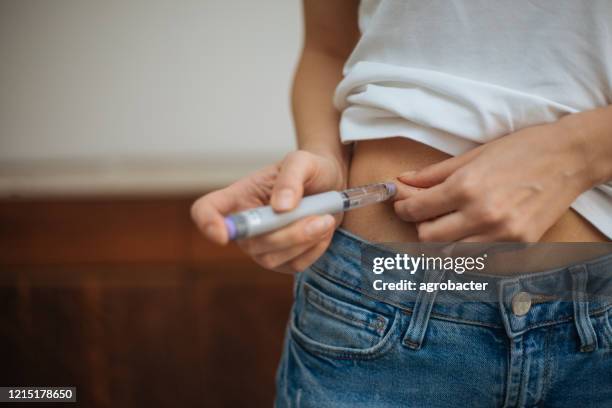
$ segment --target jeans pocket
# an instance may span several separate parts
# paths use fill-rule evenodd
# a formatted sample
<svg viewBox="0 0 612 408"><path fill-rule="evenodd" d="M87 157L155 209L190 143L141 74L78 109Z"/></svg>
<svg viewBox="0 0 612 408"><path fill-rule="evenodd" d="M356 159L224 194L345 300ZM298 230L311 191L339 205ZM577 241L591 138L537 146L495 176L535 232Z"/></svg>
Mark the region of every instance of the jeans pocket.
<svg viewBox="0 0 612 408"><path fill-rule="evenodd" d="M293 314L290 324L290 331L293 339L308 352L317 355L340 359L372 359L381 356L387 349L397 331L398 312L391 309L389 313L383 313L369 309L359 301L360 295L331 282L326 283L325 287L319 289L304 280L298 288ZM340 292L343 296L337 296Z"/></svg>

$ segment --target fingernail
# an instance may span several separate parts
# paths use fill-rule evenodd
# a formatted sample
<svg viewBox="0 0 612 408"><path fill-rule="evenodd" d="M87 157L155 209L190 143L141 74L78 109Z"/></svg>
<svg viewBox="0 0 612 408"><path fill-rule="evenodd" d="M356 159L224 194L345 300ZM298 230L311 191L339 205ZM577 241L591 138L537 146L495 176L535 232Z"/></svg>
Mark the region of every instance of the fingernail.
<svg viewBox="0 0 612 408"><path fill-rule="evenodd" d="M292 208L294 197L294 192L289 189L284 189L278 192L276 201L276 205L277 209L284 210L288 210Z"/></svg>
<svg viewBox="0 0 612 408"><path fill-rule="evenodd" d="M325 231L331 226L334 221L331 216L324 216L316 219L307 224L306 229L306 234L309 236L315 236L321 234Z"/></svg>
<svg viewBox="0 0 612 408"><path fill-rule="evenodd" d="M221 233L217 225L213 224L208 226L205 230L204 235L210 240L215 242L219 242L222 240Z"/></svg>

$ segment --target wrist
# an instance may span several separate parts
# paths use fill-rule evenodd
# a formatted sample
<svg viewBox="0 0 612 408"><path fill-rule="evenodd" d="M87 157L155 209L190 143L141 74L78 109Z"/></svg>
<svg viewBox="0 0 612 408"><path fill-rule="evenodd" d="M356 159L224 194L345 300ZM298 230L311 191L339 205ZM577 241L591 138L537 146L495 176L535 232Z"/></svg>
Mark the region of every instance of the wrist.
<svg viewBox="0 0 612 408"><path fill-rule="evenodd" d="M332 149L327 146L302 146L300 149L321 157L325 159L333 166L333 170L339 177L337 188L342 189L346 188L347 184L350 159L350 146L342 145L335 149Z"/></svg>
<svg viewBox="0 0 612 408"><path fill-rule="evenodd" d="M610 164L612 161L605 154L606 149L602 149L603 146L598 146L597 140L592 140L595 137L594 130L590 124L588 119L584 113L578 113L565 116L557 122L559 133L568 145L581 169L579 173L583 184L585 185L585 191L596 186L607 182L610 178ZM603 150L604 156L600 157Z"/></svg>

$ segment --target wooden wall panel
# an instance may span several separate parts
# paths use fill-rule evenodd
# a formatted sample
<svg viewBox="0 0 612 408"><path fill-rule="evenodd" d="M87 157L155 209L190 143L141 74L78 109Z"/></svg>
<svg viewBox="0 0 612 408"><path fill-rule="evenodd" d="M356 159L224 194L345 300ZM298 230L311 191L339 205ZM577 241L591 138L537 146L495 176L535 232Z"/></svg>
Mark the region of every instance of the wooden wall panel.
<svg viewBox="0 0 612 408"><path fill-rule="evenodd" d="M173 262L183 263L191 261L205 262L211 259L238 259L245 263L248 259L233 246L223 247L212 245L203 239L191 221L189 211L194 198L131 199L78 199L66 201L0 201L0 264L41 265L79 263Z"/></svg>
<svg viewBox="0 0 612 408"><path fill-rule="evenodd" d="M270 407L273 399L274 377L291 300L292 277L261 270L233 246L221 248L208 244L198 235L189 218L190 197L162 199L43 201L34 202L14 201L0 203L0 360L0 384L77 385L81 406L101 407L196 406L229 406Z"/></svg>

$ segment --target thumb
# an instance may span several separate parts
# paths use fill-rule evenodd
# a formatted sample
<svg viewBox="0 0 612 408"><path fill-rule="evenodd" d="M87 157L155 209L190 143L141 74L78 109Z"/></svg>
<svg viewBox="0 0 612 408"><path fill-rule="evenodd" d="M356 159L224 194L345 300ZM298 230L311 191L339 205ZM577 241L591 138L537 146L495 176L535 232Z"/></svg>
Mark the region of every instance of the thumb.
<svg viewBox="0 0 612 408"><path fill-rule="evenodd" d="M273 188L270 203L274 210L279 211L287 211L295 208L302 197L304 192L304 185L312 176L315 172L316 168L316 162L314 158L310 153L302 151L297 151L288 154L281 164L279 172Z"/></svg>
<svg viewBox="0 0 612 408"><path fill-rule="evenodd" d="M458 169L462 167L477 156L480 153L481 149L480 147L471 150L461 155L453 157L438 163L426 167L417 171L410 171L402 174L397 178L402 182L412 186L424 188L431 187L441 183L444 181Z"/></svg>

